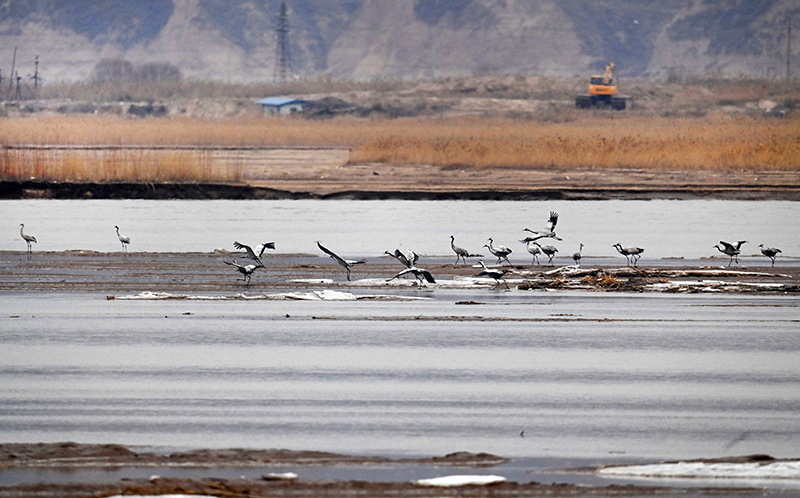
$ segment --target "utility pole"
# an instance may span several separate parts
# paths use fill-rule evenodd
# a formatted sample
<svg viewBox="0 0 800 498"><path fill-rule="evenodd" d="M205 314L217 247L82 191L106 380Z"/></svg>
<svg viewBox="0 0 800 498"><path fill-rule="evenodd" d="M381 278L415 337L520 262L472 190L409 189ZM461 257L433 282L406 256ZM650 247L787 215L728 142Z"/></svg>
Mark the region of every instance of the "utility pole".
<svg viewBox="0 0 800 498"><path fill-rule="evenodd" d="M21 87L21 82L22 78L19 74L17 70L15 74L16 85L15 100L20 101L18 100L22 100Z"/></svg>
<svg viewBox="0 0 800 498"><path fill-rule="evenodd" d="M10 76L11 74L9 89L13 89L14 82L13 81L13 77L15 73L15 64L17 51L17 47L15 47L14 50L12 62L12 66Z"/></svg>
<svg viewBox="0 0 800 498"><path fill-rule="evenodd" d="M787 43L786 66L786 78L788 82L791 78L791 32L792 30L791 17L787 17Z"/></svg>
<svg viewBox="0 0 800 498"><path fill-rule="evenodd" d="M40 79L38 72L39 61L39 57L38 54L35 58L35 70L33 75L32 78L34 82L34 88L38 90L38 83Z"/></svg>
<svg viewBox="0 0 800 498"><path fill-rule="evenodd" d="M288 38L289 30L287 9L285 2L281 2L280 12L277 18L278 22L275 31L277 36L276 57L276 63L274 73L274 80L281 82L286 81L287 77L287 73L291 74L291 63L289 53L289 42Z"/></svg>

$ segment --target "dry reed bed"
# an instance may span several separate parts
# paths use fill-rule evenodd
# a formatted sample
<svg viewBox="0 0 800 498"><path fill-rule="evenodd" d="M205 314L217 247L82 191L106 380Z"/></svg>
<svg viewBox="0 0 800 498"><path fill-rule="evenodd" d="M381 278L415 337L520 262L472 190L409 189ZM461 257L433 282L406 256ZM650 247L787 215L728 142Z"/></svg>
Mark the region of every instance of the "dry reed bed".
<svg viewBox="0 0 800 498"><path fill-rule="evenodd" d="M496 118L361 120L346 117L323 121L296 119L232 119L228 120L158 119L135 120L113 117L55 117L0 120L0 146L39 145L78 145L287 146L342 146L352 148L351 163L378 162L397 164L429 164L443 167L502 168L567 168L576 167L639 168L659 170L698 169L722 170L729 169L794 171L800 169L800 121L744 117L692 119L603 115L588 112L585 118L567 123L546 123ZM3 148L0 154L0 179L25 179L119 181L240 181L241 171L212 167L207 155L200 151L120 150L100 157L86 151L60 152Z"/></svg>

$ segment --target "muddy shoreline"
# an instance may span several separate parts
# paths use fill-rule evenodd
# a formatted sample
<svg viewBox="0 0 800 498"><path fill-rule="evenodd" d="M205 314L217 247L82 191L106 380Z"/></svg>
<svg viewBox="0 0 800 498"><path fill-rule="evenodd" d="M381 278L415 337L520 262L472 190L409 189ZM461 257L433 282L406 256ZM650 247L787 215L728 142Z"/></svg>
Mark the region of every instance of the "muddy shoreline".
<svg viewBox="0 0 800 498"><path fill-rule="evenodd" d="M401 268L397 262L387 256L372 258L366 264L353 266L351 281L347 281L341 268L331 260L314 254L274 254L265 259L266 268L255 272L248 286L237 277L241 276L222 262L242 255L222 250L206 253L183 253L105 252L77 250L73 251L35 252L29 257L22 251L0 251L0 291L21 292L102 292L112 299L139 293L165 293L166 297L153 295L153 299L190 299L194 296L212 293L233 299L242 294L270 299L292 299L284 293L310 293L329 290L371 295L376 292L401 293L421 288L470 291L463 304L484 292L507 289L490 278L475 278L481 269L471 264L452 265L449 257L427 257L424 267L436 277L436 284L420 283L413 279L392 278ZM713 258L704 266L685 265L625 267L615 262L596 264L602 260L587 262L580 267L561 263L556 266L502 265L509 272L504 276L509 288L520 292L549 290L603 292L720 293L787 295L800 295L800 267L788 260L773 268L767 265L767 258L758 266L725 267L728 258Z"/></svg>
<svg viewBox="0 0 800 498"><path fill-rule="evenodd" d="M658 187L640 186L599 188L591 187L535 187L512 190L458 188L448 189L427 190L421 187L416 190L380 190L353 188L323 192L315 189L303 190L289 190L263 186L189 183L185 184L168 183L152 184L124 183L61 183L28 181L24 182L2 181L0 185L0 199L8 200L31 199L136 199L159 200L181 199L188 200L296 200L300 199L405 200L495 200L518 201L563 200L652 200L656 199L675 200L706 199L733 200L775 200L800 201L800 186L778 186L774 187L754 185L730 186L719 185L699 186L664 186Z"/></svg>
<svg viewBox="0 0 800 498"><path fill-rule="evenodd" d="M430 487L411 482L324 481L304 480L293 474L269 473L259 478L164 478L154 475L149 478L125 479L115 482L85 482L0 484L0 497L100 497L114 495L198 494L226 497L237 496L275 497L362 496L382 497L497 496L532 497L549 496L565 497L578 496L616 497L639 496L746 496L784 494L779 490L736 488L681 488L641 485L587 486L583 485L503 482L487 486L469 485L452 488ZM119 467L189 467L201 469L259 467L290 465L296 467L348 465L420 465L440 467L442 475L453 474L447 467L460 467L457 471L463 473L465 468L485 469L507 462L503 457L481 453L458 452L439 457L412 459L393 459L377 457L362 457L311 451L234 449L200 450L171 453L138 452L118 444L81 444L73 442L56 443L0 443L0 470L17 468L104 469ZM745 462L775 460L763 454L715 461ZM578 472L592 469L573 469Z"/></svg>

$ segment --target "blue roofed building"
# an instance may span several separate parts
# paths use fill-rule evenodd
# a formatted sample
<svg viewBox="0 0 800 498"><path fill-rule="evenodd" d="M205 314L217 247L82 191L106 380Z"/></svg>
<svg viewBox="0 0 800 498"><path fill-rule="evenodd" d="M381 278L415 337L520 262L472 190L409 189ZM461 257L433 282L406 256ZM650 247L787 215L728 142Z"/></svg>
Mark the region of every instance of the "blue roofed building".
<svg viewBox="0 0 800 498"><path fill-rule="evenodd" d="M302 112L311 101L302 99L286 97L270 97L255 101L254 103L262 106L263 115L274 115L279 114L284 115Z"/></svg>

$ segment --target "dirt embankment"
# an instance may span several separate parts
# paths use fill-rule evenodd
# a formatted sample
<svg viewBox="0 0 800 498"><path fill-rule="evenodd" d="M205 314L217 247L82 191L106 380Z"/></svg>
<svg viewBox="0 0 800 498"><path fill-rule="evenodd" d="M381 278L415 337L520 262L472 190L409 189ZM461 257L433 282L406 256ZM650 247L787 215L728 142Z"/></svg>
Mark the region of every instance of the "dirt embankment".
<svg viewBox="0 0 800 498"><path fill-rule="evenodd" d="M526 200L689 199L704 198L746 200L800 200L800 171L693 170L665 171L625 168L567 168L525 169L446 167L427 165L350 164L347 149L250 148L237 151L220 149L207 155L211 168L236 168L241 181L223 184L203 183L124 183L17 181L0 181L0 199L129 199L328 199L332 198L433 200L452 199L483 200ZM106 153L113 154L116 150L110 147Z"/></svg>

